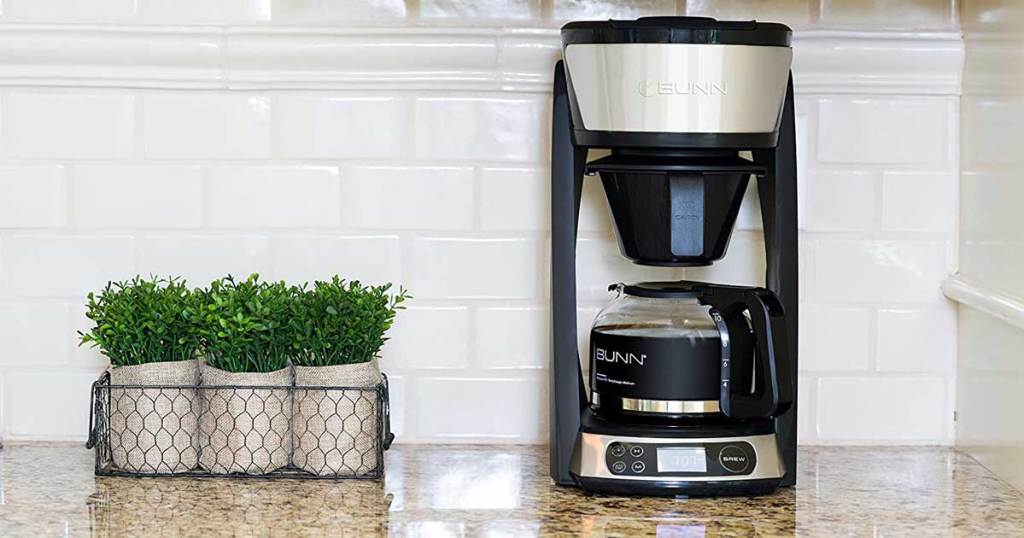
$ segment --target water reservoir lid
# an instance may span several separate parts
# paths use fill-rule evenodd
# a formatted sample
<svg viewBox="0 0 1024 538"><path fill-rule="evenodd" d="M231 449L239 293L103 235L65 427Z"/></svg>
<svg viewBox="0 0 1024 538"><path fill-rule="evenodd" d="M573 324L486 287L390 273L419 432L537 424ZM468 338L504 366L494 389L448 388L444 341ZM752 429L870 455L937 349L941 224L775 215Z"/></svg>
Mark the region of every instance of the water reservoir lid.
<svg viewBox="0 0 1024 538"><path fill-rule="evenodd" d="M791 39L791 29L784 24L752 21L722 21L706 17L687 17L664 16L660 17L646 17L632 20L577 21L565 24L561 30L563 46L578 44L653 43L678 44L720 44L789 47Z"/></svg>

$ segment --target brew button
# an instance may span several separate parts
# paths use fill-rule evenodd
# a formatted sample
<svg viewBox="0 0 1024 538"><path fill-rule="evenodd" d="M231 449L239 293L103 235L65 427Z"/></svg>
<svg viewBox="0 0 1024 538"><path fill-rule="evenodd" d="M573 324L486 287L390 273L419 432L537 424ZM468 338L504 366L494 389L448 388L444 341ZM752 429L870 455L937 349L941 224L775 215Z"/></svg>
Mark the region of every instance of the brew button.
<svg viewBox="0 0 1024 538"><path fill-rule="evenodd" d="M612 471L615 473L621 473L626 470L626 466L625 462L621 461L617 461L612 464Z"/></svg>
<svg viewBox="0 0 1024 538"><path fill-rule="evenodd" d="M630 452L631 456L636 457L640 457L644 454L644 450L642 446L635 446L631 447Z"/></svg>
<svg viewBox="0 0 1024 538"><path fill-rule="evenodd" d="M737 446L730 445L723 448L719 454L719 462L724 469L733 473L741 473L747 470L750 462L748 454L744 450Z"/></svg>
<svg viewBox="0 0 1024 538"><path fill-rule="evenodd" d="M645 464L641 461L635 461L632 465L632 471L635 473L642 473L645 469Z"/></svg>
<svg viewBox="0 0 1024 538"><path fill-rule="evenodd" d="M622 457L625 453L625 448L620 444L617 443L612 445L610 452L613 457Z"/></svg>

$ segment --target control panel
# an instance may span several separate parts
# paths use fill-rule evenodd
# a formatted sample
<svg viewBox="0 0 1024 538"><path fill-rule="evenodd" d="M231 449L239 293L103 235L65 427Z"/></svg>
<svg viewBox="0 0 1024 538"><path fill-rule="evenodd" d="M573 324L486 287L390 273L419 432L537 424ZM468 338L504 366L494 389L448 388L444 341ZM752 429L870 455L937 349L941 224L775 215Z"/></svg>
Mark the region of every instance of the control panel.
<svg viewBox="0 0 1024 538"><path fill-rule="evenodd" d="M613 442L608 445L605 454L606 466L614 475L655 477L740 476L752 473L756 465L756 453L752 445L745 441L715 443L639 443Z"/></svg>

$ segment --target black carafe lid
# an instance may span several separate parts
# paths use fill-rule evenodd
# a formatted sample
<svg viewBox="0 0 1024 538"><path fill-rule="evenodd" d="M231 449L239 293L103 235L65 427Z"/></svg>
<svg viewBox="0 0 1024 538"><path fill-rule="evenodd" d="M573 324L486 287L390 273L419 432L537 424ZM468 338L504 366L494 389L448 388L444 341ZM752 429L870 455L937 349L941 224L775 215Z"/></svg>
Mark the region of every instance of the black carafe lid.
<svg viewBox="0 0 1024 538"><path fill-rule="evenodd" d="M643 282L632 284L622 286L622 292L627 295L646 298L669 299L696 298L700 296L702 292L699 284L687 281L661 281L659 282ZM609 291L616 289L620 285L613 285L609 287Z"/></svg>
<svg viewBox="0 0 1024 538"><path fill-rule="evenodd" d="M562 45L583 44L648 43L698 44L718 44L789 47L791 40L791 29L783 24L752 21L722 21L705 17L688 17L663 16L659 17L647 17L631 20L580 21L568 23L561 28Z"/></svg>

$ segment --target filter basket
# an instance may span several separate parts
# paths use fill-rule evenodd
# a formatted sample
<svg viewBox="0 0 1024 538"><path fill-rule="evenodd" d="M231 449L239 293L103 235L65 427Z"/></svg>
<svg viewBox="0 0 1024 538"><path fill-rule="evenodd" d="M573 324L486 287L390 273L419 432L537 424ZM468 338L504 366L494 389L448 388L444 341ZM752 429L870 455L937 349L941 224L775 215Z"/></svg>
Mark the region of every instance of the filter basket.
<svg viewBox="0 0 1024 538"><path fill-rule="evenodd" d="M621 253L638 264L664 266L699 266L708 265L724 256L750 176L764 171L749 161L733 156L698 156L676 157L615 154L588 164L588 171L600 174L615 224Z"/></svg>

